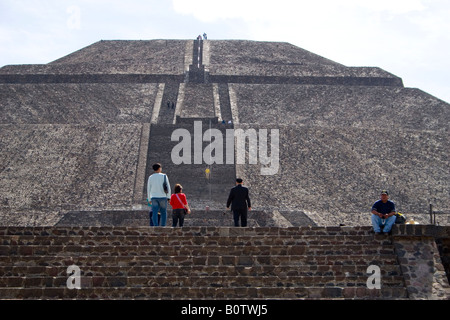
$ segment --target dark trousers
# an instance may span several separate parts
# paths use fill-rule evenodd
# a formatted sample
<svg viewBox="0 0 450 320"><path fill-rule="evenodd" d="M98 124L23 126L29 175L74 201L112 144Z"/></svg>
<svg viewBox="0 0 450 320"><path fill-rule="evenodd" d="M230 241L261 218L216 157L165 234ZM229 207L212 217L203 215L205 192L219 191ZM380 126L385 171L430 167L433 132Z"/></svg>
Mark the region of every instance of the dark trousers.
<svg viewBox="0 0 450 320"><path fill-rule="evenodd" d="M233 210L233 214L234 222L235 227L239 227L239 218L241 221L241 227L246 227L247 225L247 209L236 209L238 210Z"/></svg>
<svg viewBox="0 0 450 320"><path fill-rule="evenodd" d="M179 227L183 227L184 223L185 213L184 209L174 209L172 215L173 222L172 226L175 227L176 227L179 222Z"/></svg>

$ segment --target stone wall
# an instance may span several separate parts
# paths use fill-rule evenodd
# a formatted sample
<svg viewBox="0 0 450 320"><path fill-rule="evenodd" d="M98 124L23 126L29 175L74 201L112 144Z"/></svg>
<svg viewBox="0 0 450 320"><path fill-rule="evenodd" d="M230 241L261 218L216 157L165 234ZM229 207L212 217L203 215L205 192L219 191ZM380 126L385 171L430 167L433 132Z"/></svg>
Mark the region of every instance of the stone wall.
<svg viewBox="0 0 450 320"><path fill-rule="evenodd" d="M66 84L0 84L1 107L0 124L28 124L32 125L47 124L106 124L149 123L150 121L158 87L155 83L145 84Z"/></svg>
<svg viewBox="0 0 450 320"><path fill-rule="evenodd" d="M209 41L209 48L208 53L210 56L208 60L208 67L211 75L227 75L268 76L307 77L330 77L334 76L345 77L363 77L398 78L393 75L379 68L350 68L310 52L287 43L275 42L262 42L238 40L236 41Z"/></svg>
<svg viewBox="0 0 450 320"><path fill-rule="evenodd" d="M142 124L116 125L98 124L94 126L84 125L52 125L2 125L0 137L1 152L0 185L2 224L22 225L27 221L26 225L36 223L40 224L55 223L48 215L57 216L62 212L73 210L90 210L94 208L114 209L132 206ZM34 221L30 218L41 213L41 218Z"/></svg>
<svg viewBox="0 0 450 320"><path fill-rule="evenodd" d="M360 128L299 126L295 128L291 126L276 126L280 131L280 168L278 174L273 176L264 176L260 174L261 165L237 165L237 174L244 178L252 193L255 207L268 208L283 208L287 210L304 212L319 225L360 225L370 224L369 217L370 207L379 197L379 191L385 188L390 190L392 200L397 204L397 209L412 218L423 223L428 223L429 198L433 197L435 210L448 210L447 194L449 194L448 175L444 169L448 166L447 149L441 146L445 143L439 134L431 132L415 132L399 130L393 131ZM240 128L267 128L271 130L270 126L239 125ZM383 156L387 144L395 151L388 156ZM448 224L448 216L438 216L439 223ZM423 150L419 154L413 150Z"/></svg>
<svg viewBox="0 0 450 320"><path fill-rule="evenodd" d="M280 171L275 176L263 176L259 174L260 166L245 165L238 167L238 172L252 188L252 192L255 196L255 205L263 207L279 206L293 212L305 213L319 225L334 225L342 223L349 225L370 224L369 215L371 205L378 199L380 190L389 189L398 209L421 223L429 223L428 211L430 200L435 210L448 213L438 216L438 223L448 224L450 184L448 152L450 148L448 137L449 123L448 104L416 89L376 87L229 84L230 91L235 99L235 109L240 128L257 130L261 128L280 130Z"/></svg>
<svg viewBox="0 0 450 320"><path fill-rule="evenodd" d="M447 299L450 295L450 287L443 263L443 261L448 261L449 252L443 253L441 257L436 243L442 240L448 241L449 237L449 228L442 228L431 226L402 226L393 229L393 242L408 293L409 298L415 300L428 300Z"/></svg>
<svg viewBox="0 0 450 320"><path fill-rule="evenodd" d="M442 263L433 241L439 239L449 239L449 228L430 226L403 226L394 228L392 237L374 235L369 227L259 227L237 228L210 226L176 228L120 227L110 220L100 226L90 223L86 226L26 227L10 226L0 228L0 295L7 299L178 299L182 300L191 299L318 299L449 300L450 286L445 280ZM75 291L68 288L68 265L80 268L79 288ZM369 267L379 267L379 288L370 288L369 284L375 274L371 274ZM78 216L83 226L85 217L93 218L89 212L84 217ZM112 215L120 220L127 216ZM111 218L103 211L103 218Z"/></svg>
<svg viewBox="0 0 450 320"><path fill-rule="evenodd" d="M166 74L176 75L184 74L185 68L185 53L187 40L161 40L139 41L121 41L100 41L57 60L51 63L43 65L28 65L6 66L0 69L0 74L21 74L25 75L36 74L54 74L58 75L75 74Z"/></svg>
<svg viewBox="0 0 450 320"><path fill-rule="evenodd" d="M342 86L281 85L271 84L264 85L240 84L229 84L236 97L240 123L258 124L291 125L296 126L304 124L326 127L333 126L351 128L367 128L393 130L398 128L418 130L431 130L441 132L448 132L450 128L450 116L448 112L448 104L417 89L392 87Z"/></svg>
<svg viewBox="0 0 450 320"><path fill-rule="evenodd" d="M138 167L141 136L146 122L150 121L157 93L157 84L5 84L0 86L1 97L0 136L1 153L0 158L0 208L3 224L28 225L40 224L53 225L69 210L83 210L131 208L133 204Z"/></svg>

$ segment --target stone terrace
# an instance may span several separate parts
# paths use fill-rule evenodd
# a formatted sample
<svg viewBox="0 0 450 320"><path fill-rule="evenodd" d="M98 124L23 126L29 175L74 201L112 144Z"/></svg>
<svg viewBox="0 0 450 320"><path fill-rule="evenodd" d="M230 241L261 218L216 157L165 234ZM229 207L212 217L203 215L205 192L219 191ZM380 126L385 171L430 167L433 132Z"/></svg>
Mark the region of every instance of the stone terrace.
<svg viewBox="0 0 450 320"><path fill-rule="evenodd" d="M312 220L322 225L334 225L342 223L349 225L364 225L369 223L367 213L380 190L386 188L390 190L399 210L423 223L429 222L428 212L430 198L436 209L449 213L450 178L448 169L450 165L448 151L450 147L448 136L450 119L448 104L417 89L389 87L284 85L268 84L230 84L230 91L235 99L236 119L239 123L236 127L247 129L280 129L280 171L274 184L272 176L267 177L259 174L260 166L238 166L238 175L243 176L255 195L256 206L280 208L292 211L288 219L295 224L294 213L306 213ZM446 214L440 216L439 223L448 225L450 216Z"/></svg>
<svg viewBox="0 0 450 320"><path fill-rule="evenodd" d="M326 127L332 126L358 128L388 129L393 130L400 129L429 130L447 133L450 129L450 115L448 111L448 104L417 89L390 87L350 86L279 85L275 84L265 85L239 84L230 84L231 91L235 94L239 113L239 123L273 125L277 124L296 125L312 125Z"/></svg>
<svg viewBox="0 0 450 320"><path fill-rule="evenodd" d="M447 151L448 141L443 141L439 134L431 132L397 130L393 132L385 130L365 129L359 128L300 126L296 128L289 126L278 126L280 133L280 141L290 141L290 143L280 143L280 170L274 183L274 177L259 175L261 165L237 165L237 173L244 178L252 193L255 206L268 209L291 211L300 214L306 214L319 225L368 225L370 205L378 196L379 190L388 185L398 210L422 223L428 223L428 197L432 194L434 198L434 205L439 208L448 208L447 196L449 192L447 168L449 164ZM383 152L386 140L396 152L389 158L380 158L379 154ZM447 215L438 215L439 223L446 224L450 222ZM292 213L288 218L293 224L297 225ZM418 154L413 154L412 150L427 150ZM266 128L271 126L256 127L252 124L251 128ZM426 180L428 187L423 188ZM433 171L427 169L431 165ZM358 140L358 145L352 142Z"/></svg>
<svg viewBox="0 0 450 320"><path fill-rule="evenodd" d="M211 75L266 76L307 77L375 77L398 78L379 68L349 68L345 66L287 43L275 42L263 42L240 40L234 41L210 41L210 61L208 65L209 69Z"/></svg>
<svg viewBox="0 0 450 320"><path fill-rule="evenodd" d="M157 92L157 84L108 84L100 83L78 84L63 83L65 84L0 84L1 107L0 124L8 125L23 124L31 125L54 124L74 124L79 125L102 124L134 124L149 123Z"/></svg>
<svg viewBox="0 0 450 320"><path fill-rule="evenodd" d="M16 65L6 66L1 69L1 73L13 75L20 74L27 75L38 74L56 74L60 75L73 74L160 74L175 75L184 74L186 68L185 63L185 52L193 47L187 41L181 40L152 40L150 41L100 41L57 60L51 63L43 65Z"/></svg>
<svg viewBox="0 0 450 320"><path fill-rule="evenodd" d="M2 196L1 210L3 223L16 225L42 223L51 225L55 223L50 217L60 218L59 213L74 209L83 210L132 207L137 162L136 158L139 153L140 139L142 125L97 125L93 126L81 125L2 125L2 133L1 173L0 192ZM34 222L33 215L38 219Z"/></svg>

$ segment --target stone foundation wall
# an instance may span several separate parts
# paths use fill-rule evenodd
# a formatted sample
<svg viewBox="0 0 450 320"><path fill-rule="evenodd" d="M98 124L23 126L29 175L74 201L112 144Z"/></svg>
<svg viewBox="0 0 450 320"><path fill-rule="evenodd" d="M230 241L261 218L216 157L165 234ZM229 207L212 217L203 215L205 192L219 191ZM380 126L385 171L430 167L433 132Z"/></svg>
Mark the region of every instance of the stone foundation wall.
<svg viewBox="0 0 450 320"><path fill-rule="evenodd" d="M210 226L175 228L152 227L82 226L69 226L24 228L19 226L0 227L0 293L3 298L16 299L244 299L323 299L450 300L450 290L434 241L438 239L449 239L449 228L430 226L402 226L393 228L393 237L374 235L369 227L257 227L239 228ZM80 269L80 286L76 291L67 287L68 274L67 267L73 265ZM369 266L379 266L379 288L368 287L372 277Z"/></svg>
<svg viewBox="0 0 450 320"><path fill-rule="evenodd" d="M393 228L393 242L400 266L402 271L409 297L414 300L429 299L435 300L442 299L449 299L450 295L450 287L443 262L448 259L448 252L444 253L441 257L436 243L443 239L448 242L450 229L441 227L431 226L412 226L404 225Z"/></svg>

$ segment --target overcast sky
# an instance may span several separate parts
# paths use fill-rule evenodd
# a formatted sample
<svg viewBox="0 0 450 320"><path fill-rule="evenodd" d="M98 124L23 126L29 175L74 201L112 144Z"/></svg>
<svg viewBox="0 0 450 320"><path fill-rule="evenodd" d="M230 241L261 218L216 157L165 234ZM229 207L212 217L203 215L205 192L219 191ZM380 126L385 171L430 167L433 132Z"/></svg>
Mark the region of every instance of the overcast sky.
<svg viewBox="0 0 450 320"><path fill-rule="evenodd" d="M34 64L50 62L100 40L193 39L199 34L207 33L209 39L240 39L264 41L285 41L347 66L378 66L402 78L406 87L416 87L450 103L450 0L236 0L19 0L0 0L0 67L9 64Z"/></svg>

